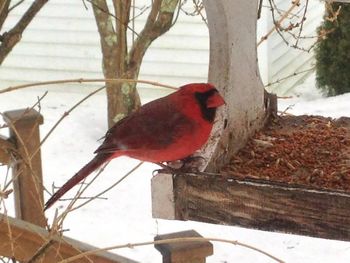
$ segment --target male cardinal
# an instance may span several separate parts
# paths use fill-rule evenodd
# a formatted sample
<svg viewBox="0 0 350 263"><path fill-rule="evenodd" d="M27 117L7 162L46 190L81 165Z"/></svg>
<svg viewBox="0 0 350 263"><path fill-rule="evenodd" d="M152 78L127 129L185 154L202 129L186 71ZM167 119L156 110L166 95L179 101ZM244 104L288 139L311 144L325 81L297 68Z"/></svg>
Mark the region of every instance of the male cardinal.
<svg viewBox="0 0 350 263"><path fill-rule="evenodd" d="M51 206L69 190L85 178L104 163L112 159L123 155L144 161L159 163L180 160L185 158L191 155L203 145L208 139L213 126L216 110L220 106L224 104L224 100L219 94L217 90L212 84L200 83L193 83L181 87L175 92L169 95L153 101L144 105L138 110L118 122L111 128L106 133L103 143L95 152L96 156L63 185L47 202L45 206L45 210Z"/></svg>

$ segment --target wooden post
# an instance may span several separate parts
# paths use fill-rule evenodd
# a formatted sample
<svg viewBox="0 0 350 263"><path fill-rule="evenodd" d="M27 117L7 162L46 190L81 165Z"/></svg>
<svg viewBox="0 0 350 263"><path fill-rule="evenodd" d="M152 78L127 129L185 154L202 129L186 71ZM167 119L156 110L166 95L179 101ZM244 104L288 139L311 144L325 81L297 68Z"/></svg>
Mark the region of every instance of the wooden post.
<svg viewBox="0 0 350 263"><path fill-rule="evenodd" d="M213 245L209 242L200 242L187 242L177 243L159 244L155 245L155 248L160 251L163 257L163 263L205 263L207 257L213 254ZM155 237L155 240L164 240L174 238L198 237L202 237L200 234L193 230L178 232L169 234L159 235Z"/></svg>
<svg viewBox="0 0 350 263"><path fill-rule="evenodd" d="M16 143L16 158L13 169L13 176L15 203L16 217L21 219L43 227L46 225L46 220L43 211L43 191L42 176L41 155L40 150L37 150L40 144L39 125L43 123L43 116L33 109L23 109L19 110L9 111L4 113L4 119L10 127L10 139ZM32 156L34 152L36 154Z"/></svg>

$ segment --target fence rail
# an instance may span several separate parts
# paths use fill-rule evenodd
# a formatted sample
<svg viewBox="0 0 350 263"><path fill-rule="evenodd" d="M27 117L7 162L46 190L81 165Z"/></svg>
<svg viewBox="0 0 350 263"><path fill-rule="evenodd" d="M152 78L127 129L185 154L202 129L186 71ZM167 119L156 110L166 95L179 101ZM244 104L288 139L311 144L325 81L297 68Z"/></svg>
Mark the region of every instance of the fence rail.
<svg viewBox="0 0 350 263"><path fill-rule="evenodd" d="M16 261L27 262L42 249L45 245L50 244L50 246L39 256L38 261L33 262L52 263L57 262L66 258L74 256L86 251L93 250L97 248L70 238L58 236L53 236L45 229L25 221L0 214L0 238L1 242L0 249L0 255L3 256L16 259ZM135 263L137 262L108 252L103 252L79 259L73 262L81 263L90 262L99 263Z"/></svg>

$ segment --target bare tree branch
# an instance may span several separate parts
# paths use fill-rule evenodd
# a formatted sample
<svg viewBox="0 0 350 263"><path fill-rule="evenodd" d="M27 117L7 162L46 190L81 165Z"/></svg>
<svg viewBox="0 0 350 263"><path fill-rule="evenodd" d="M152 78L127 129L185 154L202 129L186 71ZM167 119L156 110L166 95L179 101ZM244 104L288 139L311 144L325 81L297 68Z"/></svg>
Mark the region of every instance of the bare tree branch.
<svg viewBox="0 0 350 263"><path fill-rule="evenodd" d="M19 1L9 8L9 13L24 2L26 0L21 0Z"/></svg>
<svg viewBox="0 0 350 263"><path fill-rule="evenodd" d="M94 6L99 9L103 12L108 14L111 17L115 19L115 21L119 21L119 18L115 15L109 11L109 8L105 9L104 9L97 4L95 0L83 0L84 7L86 7L87 8L85 4L85 1L90 3L93 7ZM132 34L138 35L138 33L131 27L127 24L126 23L126 27L134 33Z"/></svg>
<svg viewBox="0 0 350 263"><path fill-rule="evenodd" d="M192 0L193 5L194 9L193 11L189 12L184 9L183 6L186 4L187 0L183 0L182 3L179 4L179 10L180 8L182 12L189 16L197 16L199 15L204 23L208 26L208 23L206 18L204 14L203 15L204 9L204 5L202 0Z"/></svg>
<svg viewBox="0 0 350 263"><path fill-rule="evenodd" d="M153 0L149 14L144 27L139 35L129 25L134 18L130 19L132 0L113 0L114 15L110 10L105 0L85 0L92 4L98 29L100 34L103 57L103 68L105 78L137 79L139 72L142 60L147 49L153 40L165 33L172 25L175 10L180 0ZM107 89L108 111L108 122L110 127L117 121L137 109L140 105L140 99L136 89L136 83L106 83ZM128 51L127 33L129 28L138 38L133 42L129 52ZM116 18L113 22L111 17ZM146 9L142 7L141 12Z"/></svg>
<svg viewBox="0 0 350 263"><path fill-rule="evenodd" d="M109 11L106 0L95 0L91 1L96 22L97 26L100 36L101 49L103 54L103 70L106 78L114 77L108 72L112 72L117 70L117 64L115 59L104 59L107 58L113 58L117 57L117 39L115 29L114 30L113 22L109 14Z"/></svg>
<svg viewBox="0 0 350 263"><path fill-rule="evenodd" d="M279 32L281 25L281 24L284 20L288 18L288 16L295 8L299 6L300 2L300 0L295 0L288 10L280 17L278 21L274 22L274 27L270 30L269 31L265 36L263 36L257 44L258 47L263 41L265 41L276 29L278 33ZM272 6L271 4L271 7L272 8L274 8ZM273 9L272 9L272 13L273 11ZM270 2L271 3L271 1L269 0Z"/></svg>
<svg viewBox="0 0 350 263"><path fill-rule="evenodd" d="M3 25L5 21L8 16L9 12L10 0L4 0L4 1L0 3L0 30L1 30Z"/></svg>
<svg viewBox="0 0 350 263"><path fill-rule="evenodd" d="M117 60L119 63L118 68L119 74L117 75L122 76L123 71L124 73L126 69L126 60L128 52L127 49L127 31L128 27L127 26L129 22L130 10L131 4L131 0L127 0L121 1L117 0L113 0L116 15L119 19L117 26L116 25L118 39L117 46Z"/></svg>
<svg viewBox="0 0 350 263"><path fill-rule="evenodd" d="M0 48L0 64L3 64L2 63L6 57L11 51L15 45L19 42L22 36L23 31L24 31L35 16L40 10L49 0L35 0L25 13L23 15L17 23L10 31L6 32L2 35L0 39L1 43Z"/></svg>
<svg viewBox="0 0 350 263"><path fill-rule="evenodd" d="M154 0L151 11L148 17L144 28L141 32L139 36L133 44L129 53L129 63L132 68L140 64L147 49L154 40L169 30L171 26L175 10L178 4L179 0Z"/></svg>
<svg viewBox="0 0 350 263"><path fill-rule="evenodd" d="M306 19L306 12L307 14L309 0L306 0L306 2L304 10L303 16L301 20L298 34L296 41L294 46L297 47L301 36L301 34L303 30L304 23Z"/></svg>

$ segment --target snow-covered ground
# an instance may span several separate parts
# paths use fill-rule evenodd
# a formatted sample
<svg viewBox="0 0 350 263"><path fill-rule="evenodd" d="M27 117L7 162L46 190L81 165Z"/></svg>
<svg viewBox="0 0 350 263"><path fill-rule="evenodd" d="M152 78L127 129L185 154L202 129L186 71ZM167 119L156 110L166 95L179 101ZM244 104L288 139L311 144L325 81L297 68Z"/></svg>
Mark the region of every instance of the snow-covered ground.
<svg viewBox="0 0 350 263"><path fill-rule="evenodd" d="M290 108L287 112L297 115L305 114L314 115L318 115L336 118L343 116L350 116L350 93L344 95L326 98L323 97L320 92L315 86L315 76L313 73L305 82L294 89L292 94L293 98L289 99L280 99L278 104L279 106L279 110L283 111L289 107Z"/></svg>
<svg viewBox="0 0 350 263"><path fill-rule="evenodd" d="M152 172L157 166L143 163L142 167L111 191L106 194L107 200L96 200L75 212L71 213L66 220L64 227L69 230L65 234L98 247L152 240L155 235L190 229L194 229L204 236L237 240L250 244L266 251L288 262L298 263L313 262L332 262L345 263L350 262L350 242L344 242L253 230L229 226L223 226L194 222L169 221L153 219L151 215L151 196L150 183ZM75 110L62 122L42 148L42 155L45 184L49 189L54 180L55 185L61 185L68 179L93 156L93 152L99 144L97 140L103 136L106 130L106 111L104 92L92 97ZM280 110L284 110L288 106L294 104L289 112L296 114L315 114L334 117L345 116L350 116L350 94L329 98L323 98L311 89L313 85L312 81L299 87L298 93L303 95L298 98L280 100ZM41 133L43 137L63 113L85 95L77 92L64 93L56 90L51 92L48 86L49 94L41 101L42 113L46 121L41 127ZM207 262L217 263L222 262L274 262L261 254L240 247L226 244L214 243L215 255L208 258ZM138 161L126 158L120 158L111 162L103 173L94 184L90 187L88 195L96 194L120 178L127 170L132 168ZM43 94L43 88L32 88L4 94L0 94L0 112L8 110L29 107L37 101L37 97ZM161 255L152 246L129 249L122 249L114 252L139 261L152 263L161 262ZM2 175L6 169L0 168L0 184L2 184ZM13 210L12 203L8 201L8 206L13 216ZM48 211L49 218L53 216L54 208ZM0 132L5 133L4 128Z"/></svg>

